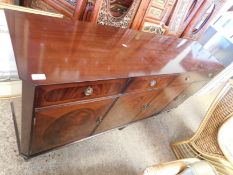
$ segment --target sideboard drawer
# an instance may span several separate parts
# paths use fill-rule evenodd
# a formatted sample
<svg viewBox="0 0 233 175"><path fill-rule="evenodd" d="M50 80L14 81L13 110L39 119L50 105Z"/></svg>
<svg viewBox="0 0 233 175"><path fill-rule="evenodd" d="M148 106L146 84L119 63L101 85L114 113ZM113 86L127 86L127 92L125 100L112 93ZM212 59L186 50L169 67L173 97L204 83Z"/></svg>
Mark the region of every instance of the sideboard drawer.
<svg viewBox="0 0 233 175"><path fill-rule="evenodd" d="M215 76L219 71L217 71L215 72L188 72L180 75L176 77L170 85L175 86L183 84L188 84L196 82L204 81L211 78Z"/></svg>
<svg viewBox="0 0 233 175"><path fill-rule="evenodd" d="M169 75L165 76L157 76L139 77L133 78L133 79L128 86L126 90L127 93L135 91L145 90L147 89L162 88L166 87L170 82L176 78L176 75Z"/></svg>
<svg viewBox="0 0 233 175"><path fill-rule="evenodd" d="M109 80L99 81L87 82L77 83L61 84L57 85L41 86L36 89L37 96L36 107L41 107L70 102L77 101L85 100L95 98L108 96L115 95L121 92L127 81L127 79L117 79L115 80Z"/></svg>

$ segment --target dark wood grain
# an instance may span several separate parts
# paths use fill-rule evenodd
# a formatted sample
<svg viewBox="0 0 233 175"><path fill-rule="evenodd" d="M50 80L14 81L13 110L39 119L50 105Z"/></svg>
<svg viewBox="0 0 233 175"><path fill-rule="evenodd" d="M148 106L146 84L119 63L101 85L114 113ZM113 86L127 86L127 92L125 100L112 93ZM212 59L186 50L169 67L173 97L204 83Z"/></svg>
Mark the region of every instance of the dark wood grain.
<svg viewBox="0 0 233 175"><path fill-rule="evenodd" d="M201 59L213 64L208 64L201 67L202 61L194 54L192 54L193 50L192 46L194 42L187 40L184 46L178 45L184 40L175 38L144 33L128 29L122 29L106 26L102 26L89 23L75 21L75 22L66 20L7 10L5 11L8 23L16 59L18 65L19 75L21 79L30 81L34 84L39 85L69 83L84 81L91 81L107 79L123 78L153 75L188 72L193 70L198 71L208 71L214 69L221 69L224 67L217 62L214 57L207 57L204 53ZM32 74L44 74L47 79L41 80L32 79ZM185 68L177 60L181 59L181 55L183 60L192 60L192 63L186 62ZM190 54L179 55L183 52L187 52L188 49Z"/></svg>
<svg viewBox="0 0 233 175"><path fill-rule="evenodd" d="M114 99L107 99L109 100L98 101L90 103L86 103L78 105L73 105L56 108L52 108L36 112L35 117L35 123L33 131L32 145L31 150L31 154L37 153L41 151L45 150L59 146L75 141L88 137L92 132L105 113L112 103Z"/></svg>
<svg viewBox="0 0 233 175"><path fill-rule="evenodd" d="M158 95L160 91L158 90L153 90L155 91L150 91L136 94L123 96L119 98L110 111L106 116L103 121L97 129L94 134L100 133L104 131L122 126L131 123L138 115L138 117L142 117L142 113L151 100Z"/></svg>
<svg viewBox="0 0 233 175"><path fill-rule="evenodd" d="M158 96L157 96L152 100L151 100L149 104L150 104L149 108L143 111L143 115L142 113L141 116L136 116L134 119L134 121L149 117L150 116L154 115L160 112L170 103L181 93L188 87L191 85L189 84L181 84L183 85L175 86L170 86L164 89L160 92Z"/></svg>
<svg viewBox="0 0 233 175"><path fill-rule="evenodd" d="M40 107L52 105L59 104L76 101L91 99L101 97L109 96L119 94L124 87L127 81L127 79L118 79L114 80L98 81L90 82L74 83L68 84L64 84L45 86L41 86L36 89L37 98L36 107ZM93 89L93 93L89 96L85 95L85 91L88 87Z"/></svg>
<svg viewBox="0 0 233 175"><path fill-rule="evenodd" d="M22 84L22 99L21 103L22 108L21 115L21 126L19 126L20 131L19 132L21 133L20 138L21 138L20 143L20 152L25 155L29 155L30 154L29 151L31 139L31 133L33 126L32 127L33 121L34 107L34 99L35 87L29 82L23 81Z"/></svg>
<svg viewBox="0 0 233 175"><path fill-rule="evenodd" d="M89 23L59 19L9 10L5 10L18 71L23 84L22 105L21 122L15 121L22 132L18 132L20 140L20 153L25 155L30 156L79 140L83 139L95 134L126 125L162 111L185 91L189 88L192 83L203 81L208 79L224 68L211 54L195 42L181 39L138 32L134 30L102 26ZM92 88L91 94L85 95L87 88ZM150 85L154 80L157 84Z"/></svg>
<svg viewBox="0 0 233 175"><path fill-rule="evenodd" d="M139 77L133 78L131 82L129 84L125 92L127 93L137 91L146 90L151 89L164 88L172 81L178 76L174 75L170 75L168 76L155 76Z"/></svg>
<svg viewBox="0 0 233 175"><path fill-rule="evenodd" d="M137 30L139 30L140 27L142 22L147 9L150 2L151 1L145 0L141 0L141 2L136 14L134 19L131 25L131 28Z"/></svg>

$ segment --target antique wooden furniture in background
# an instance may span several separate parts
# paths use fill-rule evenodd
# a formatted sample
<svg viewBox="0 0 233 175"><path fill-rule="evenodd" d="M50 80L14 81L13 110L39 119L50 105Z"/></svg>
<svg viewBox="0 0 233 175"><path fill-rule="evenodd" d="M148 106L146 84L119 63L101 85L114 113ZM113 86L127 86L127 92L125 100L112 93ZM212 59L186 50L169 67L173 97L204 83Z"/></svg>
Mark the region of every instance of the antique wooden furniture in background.
<svg viewBox="0 0 233 175"><path fill-rule="evenodd" d="M79 20L90 21L91 19L91 12L93 11L94 5L94 0L22 0L22 3L24 6L45 11L49 11L50 12L63 14L65 17L70 19Z"/></svg>
<svg viewBox="0 0 233 175"><path fill-rule="evenodd" d="M18 5L14 5L6 3L0 3L0 9L6 9L13 10L17 11L24 12L32 14L36 14L41 15L54 17L61 18L63 18L63 15L61 14L53 13L45 11L33 9L19 6Z"/></svg>
<svg viewBox="0 0 233 175"><path fill-rule="evenodd" d="M199 9L195 14L188 25L183 32L181 36L182 38L197 39L202 35L207 28L208 28L211 21L216 15L226 1L227 0L207 0L206 2L205 0Z"/></svg>
<svg viewBox="0 0 233 175"><path fill-rule="evenodd" d="M195 49L198 43L186 40L159 36L128 29L123 29L83 22L74 21L20 12L5 10L20 79L22 80L22 96L12 100L17 136L21 154L28 157L65 145L114 128L123 127L133 122L149 117L162 111L183 92L196 83L200 85L190 95L203 86L203 81L207 82L224 67L218 63L214 57L204 50L197 54Z"/></svg>
<svg viewBox="0 0 233 175"><path fill-rule="evenodd" d="M233 116L233 81L231 80L222 90L209 109L206 115L199 128L195 134L191 139L184 141L179 142L172 144L172 148L178 159L189 158L194 158L194 157L208 161L213 165L220 175L228 175L233 174L233 165L227 160L219 146L217 140L217 136L219 127L223 124L226 119Z"/></svg>
<svg viewBox="0 0 233 175"><path fill-rule="evenodd" d="M135 15L137 12L137 10L141 2L141 0L96 0L96 1L93 14L93 21L103 25L107 25L124 28L129 28L134 19Z"/></svg>
<svg viewBox="0 0 233 175"><path fill-rule="evenodd" d="M118 27L126 28L130 27L141 1L142 0L55 0L24 0L22 5L36 9L58 13L62 14L68 18L76 20L89 21L96 23Z"/></svg>
<svg viewBox="0 0 233 175"><path fill-rule="evenodd" d="M164 34L168 28L169 23L175 7L177 2L177 0L149 0L151 1L142 0L142 1L139 8L132 25L132 28L140 30L147 32L159 34Z"/></svg>
<svg viewBox="0 0 233 175"><path fill-rule="evenodd" d="M222 0L218 1L214 0L193 0L189 1L185 0L156 0L142 1L139 8L132 25L132 28L141 30L145 32L148 32L160 34L170 35L178 37L184 37L194 39L198 39L202 35L209 25L208 25L213 18L224 4L227 0Z"/></svg>
<svg viewBox="0 0 233 175"><path fill-rule="evenodd" d="M193 0L189 1L183 0L178 0L171 18L168 31L167 34L171 35L180 36L182 36L181 35L186 27L187 27L191 20L194 16L196 13L200 13L198 11L199 9L202 5L205 0Z"/></svg>
<svg viewBox="0 0 233 175"><path fill-rule="evenodd" d="M178 37L183 37L197 39L202 35L208 26L209 23L217 13L226 1L227 0L193 0L189 1L185 0L24 0L24 5L33 8L62 14L67 17L76 20L90 21L96 23L124 28L130 28L147 32L159 34L172 35Z"/></svg>
<svg viewBox="0 0 233 175"><path fill-rule="evenodd" d="M1 3L14 4L16 2L13 0L0 0L0 4Z"/></svg>

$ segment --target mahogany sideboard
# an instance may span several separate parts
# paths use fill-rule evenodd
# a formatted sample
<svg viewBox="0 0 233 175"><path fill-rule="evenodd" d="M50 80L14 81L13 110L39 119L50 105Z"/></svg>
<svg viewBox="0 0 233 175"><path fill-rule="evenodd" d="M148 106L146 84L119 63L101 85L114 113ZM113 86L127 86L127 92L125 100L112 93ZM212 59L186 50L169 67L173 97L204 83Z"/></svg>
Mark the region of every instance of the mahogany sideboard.
<svg viewBox="0 0 233 175"><path fill-rule="evenodd" d="M20 153L26 157L31 157L39 154L89 137L115 128L120 128L132 123L149 117L175 106L174 101L191 88L195 89L190 95L199 89L215 75L224 68L216 59L197 42L185 39L178 39L174 37L162 36L131 30L98 25L91 23L54 18L28 13L5 10L6 17L10 34L19 76L22 81L22 94L17 98L12 99L12 108Z"/></svg>

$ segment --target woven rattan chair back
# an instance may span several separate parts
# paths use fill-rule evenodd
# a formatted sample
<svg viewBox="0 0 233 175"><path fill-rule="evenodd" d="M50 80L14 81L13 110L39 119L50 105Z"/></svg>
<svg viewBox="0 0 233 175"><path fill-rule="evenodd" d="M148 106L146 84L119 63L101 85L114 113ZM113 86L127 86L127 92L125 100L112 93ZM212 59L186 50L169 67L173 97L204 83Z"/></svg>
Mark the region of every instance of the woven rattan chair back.
<svg viewBox="0 0 233 175"><path fill-rule="evenodd" d="M226 85L221 91L212 104L202 122L199 128L192 138L188 140L175 143L171 145L173 150L176 155L178 159L189 158L195 157L206 160L214 165L219 174L233 174L233 169L232 164L227 161L224 156L218 144L217 139L218 129L226 119L233 115L233 80L230 80Z"/></svg>

